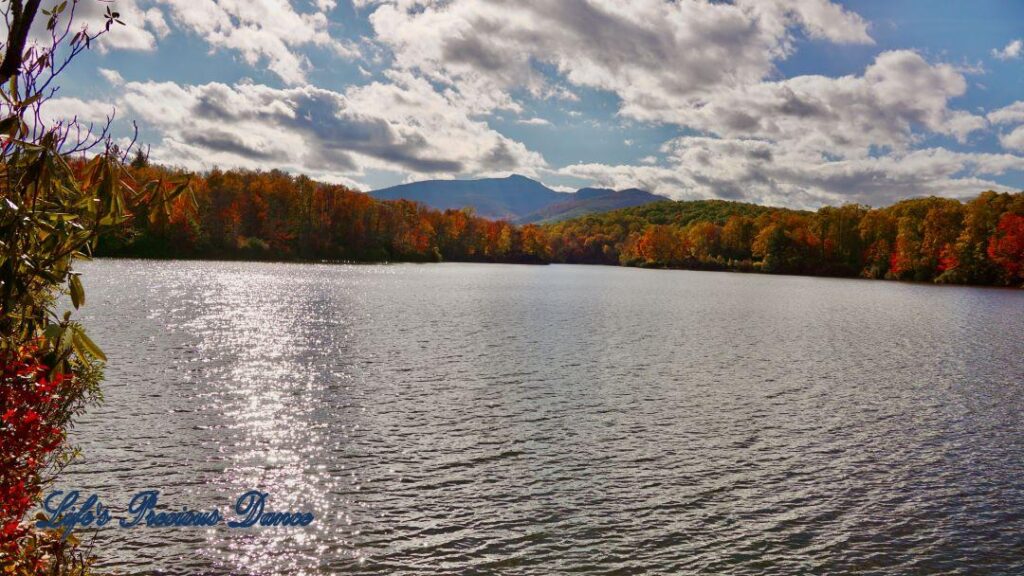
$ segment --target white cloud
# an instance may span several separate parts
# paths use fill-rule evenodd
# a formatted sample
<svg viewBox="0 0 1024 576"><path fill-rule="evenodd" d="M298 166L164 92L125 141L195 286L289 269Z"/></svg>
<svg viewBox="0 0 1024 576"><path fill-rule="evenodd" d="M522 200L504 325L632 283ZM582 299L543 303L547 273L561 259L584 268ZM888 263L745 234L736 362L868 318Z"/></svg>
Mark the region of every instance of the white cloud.
<svg viewBox="0 0 1024 576"><path fill-rule="evenodd" d="M646 186L664 193L745 198L793 205L848 198L864 201L932 191L949 194L986 181L955 177L958 171L980 170L965 157L913 151L927 136L940 133L965 144L969 136L988 127L985 117L951 107L951 101L966 92L965 68L929 61L911 50L882 52L860 75L832 77L808 75L773 81L775 63L794 52L794 30L800 29L813 38L844 44L872 44L867 22L837 4L823 0L738 0L734 2L574 0L556 3L528 0L512 3L489 1L384 0L360 3L371 8L370 19L380 43L392 50L396 67L418 73L471 101L475 113L520 106L509 94L521 89L536 97L554 97L577 86L610 92L618 96L620 117L689 128L706 135L692 157L680 151L665 167L648 161L637 166L575 165L562 169L564 174L594 178L611 187ZM929 167L958 168L941 176L912 176L903 169L912 160ZM758 154L769 154L777 163L757 161ZM866 185L863 194L853 191L853 182ZM870 186L868 175L887 186ZM715 168L705 173L699 160ZM788 159L783 173L778 159Z"/></svg>
<svg viewBox="0 0 1024 576"><path fill-rule="evenodd" d="M1017 39L1010 42L1004 47L1001 49L992 49L992 56L1000 60L1007 60L1020 58L1024 52L1024 43L1021 39Z"/></svg>
<svg viewBox="0 0 1024 576"><path fill-rule="evenodd" d="M1024 152L1024 126L1019 126L1009 133L1000 136L1000 144L1006 149Z"/></svg>
<svg viewBox="0 0 1024 576"><path fill-rule="evenodd" d="M660 0L570 0L556 3L540 0L513 2L484 1L396 0L357 3L376 7L370 17L379 41L392 50L397 68L415 70L470 96L480 110L518 107L507 94L510 89L523 88L536 97L565 97L572 92L562 83L610 91L622 98L622 113L639 118L659 118L682 106L691 108L719 90L760 82L774 71L774 61L787 56L793 51L790 29L800 26L812 36L843 43L870 43L867 26L861 18L825 0L804 0L797 2L741 0L732 4L697 1L667 2ZM538 69L537 62L552 67L560 76L555 81Z"/></svg>
<svg viewBox="0 0 1024 576"><path fill-rule="evenodd" d="M1024 123L1024 101L1017 101L1012 104L994 111L987 115L988 120L994 124L1011 124Z"/></svg>
<svg viewBox="0 0 1024 576"><path fill-rule="evenodd" d="M101 125L106 123L107 118L115 116L115 107L112 103L67 97L49 99L43 107L42 118L44 125L51 126L57 121L67 121L76 120L86 127L90 124Z"/></svg>
<svg viewBox="0 0 1024 576"><path fill-rule="evenodd" d="M67 18L73 16L73 31L85 29L93 34L103 31L106 24L105 12L108 9L119 14L119 18L125 25L113 24L95 45L99 51L122 50L153 51L156 47L156 39L162 29L161 22L153 15L149 15L140 8L136 0L113 0L107 1L88 0L75 3L69 2L61 17L61 23L58 27L66 25ZM45 30L46 18L40 14L33 22L32 39L44 45L50 45L50 34ZM43 6L48 9L58 2L44 2Z"/></svg>
<svg viewBox="0 0 1024 576"><path fill-rule="evenodd" d="M868 33L868 23L859 16L828 0L747 0L741 3L747 4L751 9L758 10L762 18L789 18L799 23L807 32L810 37L845 44L874 44L873 40ZM782 21L780 25L785 25L789 22Z"/></svg>
<svg viewBox="0 0 1024 576"><path fill-rule="evenodd" d="M965 93L966 83L962 75L946 64L931 65L913 51L892 51L880 54L861 76L828 77L822 76L800 76L775 82L764 82L722 91L703 106L661 112L664 119L705 132L733 138L758 138L781 142L809 151L825 151L843 156L865 156L873 146L905 149L915 142L915 131L950 135L963 142L970 133L986 128L985 118L949 108L949 100Z"/></svg>
<svg viewBox="0 0 1024 576"><path fill-rule="evenodd" d="M124 79L118 71L112 69L104 68L99 68L99 72L102 77L109 83L114 86L119 86L124 84Z"/></svg>
<svg viewBox="0 0 1024 576"><path fill-rule="evenodd" d="M999 186L992 179L1007 171L1024 169L1020 155L957 152L937 147L919 149L930 136L944 135L964 144L991 125L1024 125L1024 101L982 116L954 107L968 87L964 75L981 71L979 67L934 62L911 50L882 51L862 72L839 77L808 75L781 79L776 64L794 53L799 35L837 44L873 44L867 21L829 0L558 0L353 0L357 9L367 14L376 36L359 44L333 36L327 13L337 8L332 0L116 0L135 31L107 47L151 49L171 32L195 35L215 50L234 51L248 66L268 68L289 87L283 89L251 83L186 85L152 82L125 82L115 70L99 71L118 91L119 117L138 119L147 133L156 135L152 157L159 161L200 169L215 166L276 167L332 181L355 182L370 170L396 172L408 180L443 177L551 173L542 156L487 126L500 112L522 125L551 126L549 119L527 115L524 97L578 101L596 90L611 96L623 131L609 140L634 144L633 121L676 126L696 135L670 140L656 156L647 156L630 165L580 163L552 171L616 189L640 187L679 198L720 197L794 206L853 201L877 205L920 194L960 196ZM338 92L305 85L311 48L348 58L362 52L361 84ZM110 103L64 98L53 108L86 116L110 107ZM998 135L1005 150L1024 151L1024 128ZM604 129L616 123L602 114L583 116L586 124ZM1020 57L1019 40L998 53Z"/></svg>
<svg viewBox="0 0 1024 576"><path fill-rule="evenodd" d="M163 39L170 33L170 28L165 20L164 13L158 8L154 7L149 9L145 13L145 21L148 26L158 38Z"/></svg>
<svg viewBox="0 0 1024 576"><path fill-rule="evenodd" d="M103 14L107 8L120 14L120 18L126 25L114 24L98 43L101 50L108 49L150 51L155 50L157 36L163 37L160 33L167 25L160 20L147 14L140 8L135 0L115 0L111 2L83 2L79 4L83 21L88 24L90 30L100 29L105 23Z"/></svg>
<svg viewBox="0 0 1024 576"><path fill-rule="evenodd" d="M160 141L153 143L152 156L156 161L198 169L221 167L279 168L329 180L350 182L369 168L398 171L422 177L449 177L465 173L477 174L518 172L535 175L545 164L542 156L489 128L485 122L470 118L461 106L433 90L428 82L405 73L388 73L389 81L350 88L342 93L309 86L283 89L253 84L228 85L217 83L184 86L169 82L128 82L121 87L117 105L121 117L136 119L144 130L159 134ZM64 109L97 110L105 104L100 101L62 103Z"/></svg>
<svg viewBox="0 0 1024 576"><path fill-rule="evenodd" d="M329 49L338 55L348 57L357 53L350 44L338 40L330 36L326 12L333 8L333 2L318 2L315 12L299 12L286 0L158 0L169 7L175 25L199 36L213 48L223 48L237 51L248 65L255 66L263 63L287 84L296 85L303 83L309 66L308 58L298 50L309 46Z"/></svg>
<svg viewBox="0 0 1024 576"><path fill-rule="evenodd" d="M996 110L987 115L988 120L992 123L998 125L1017 126L1008 133L1003 133L999 135L999 142L1004 149L1024 152L1024 101L1017 101L1010 105Z"/></svg>
<svg viewBox="0 0 1024 576"><path fill-rule="evenodd" d="M956 197L972 196L982 190L1005 188L990 179L1011 170L1024 169L1024 157L1008 154L964 153L935 148L846 160L833 160L819 155L815 156L781 145L758 140L724 139L697 136L678 138L666 144L663 151L668 155L666 166L583 164L572 165L559 170L559 174L592 180L598 185L615 188L637 186L678 199L722 198L766 204L813 208L826 204L853 202L882 205L910 196L933 195Z"/></svg>

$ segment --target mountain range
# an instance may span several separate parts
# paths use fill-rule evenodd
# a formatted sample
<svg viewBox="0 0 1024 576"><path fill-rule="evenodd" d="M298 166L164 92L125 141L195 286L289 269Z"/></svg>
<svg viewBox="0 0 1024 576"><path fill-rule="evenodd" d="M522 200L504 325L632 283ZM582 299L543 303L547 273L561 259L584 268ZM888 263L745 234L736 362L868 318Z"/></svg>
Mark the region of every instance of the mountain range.
<svg viewBox="0 0 1024 576"><path fill-rule="evenodd" d="M583 188L574 193L559 192L525 176L512 175L505 178L491 178L472 180L433 180L403 184L370 192L371 196L384 200L405 199L415 201L436 209L457 209L472 207L477 215L492 219L501 219L520 224L553 222L589 214L642 205L668 198L637 189L618 191L600 188Z"/></svg>

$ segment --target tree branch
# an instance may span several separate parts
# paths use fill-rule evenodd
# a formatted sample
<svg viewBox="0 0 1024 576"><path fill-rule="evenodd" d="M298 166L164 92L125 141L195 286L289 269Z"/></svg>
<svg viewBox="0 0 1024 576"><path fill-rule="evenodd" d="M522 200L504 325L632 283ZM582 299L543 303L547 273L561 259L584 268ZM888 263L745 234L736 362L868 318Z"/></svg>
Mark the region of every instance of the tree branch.
<svg viewBox="0 0 1024 576"><path fill-rule="evenodd" d="M8 39L3 60L0 64L0 84L6 84L10 79L18 74L21 66L25 46L32 23L42 0L28 0L24 7L21 0L11 0L11 8L12 16L8 33Z"/></svg>

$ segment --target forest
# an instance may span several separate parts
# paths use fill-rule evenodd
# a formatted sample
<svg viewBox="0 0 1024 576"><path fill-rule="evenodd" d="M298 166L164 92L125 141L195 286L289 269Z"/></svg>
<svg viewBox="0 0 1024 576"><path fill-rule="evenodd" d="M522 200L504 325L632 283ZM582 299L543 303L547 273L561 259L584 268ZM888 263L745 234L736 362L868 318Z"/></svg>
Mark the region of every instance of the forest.
<svg viewBox="0 0 1024 576"><path fill-rule="evenodd" d="M197 258L379 262L404 262L453 261L539 263L549 262L544 231L536 226L519 226L474 216L470 210L435 210L407 200L381 201L340 185L319 183L303 176L295 177L279 171L214 170L202 175L152 166L140 154L129 168L134 180L156 182L162 193L140 197L146 205L129 207L133 214L148 214L150 218L136 218L99 239L98 255L162 258ZM162 202L161 194L172 194L187 184L190 192Z"/></svg>
<svg viewBox="0 0 1024 576"><path fill-rule="evenodd" d="M1024 193L1009 194L987 191L966 202L936 197L908 199L878 210L856 204L823 207L814 212L774 208L717 200L686 202L664 202L561 222L545 229L554 261L700 269L755 271L774 273L894 279L958 284L1021 285L1024 280Z"/></svg>
<svg viewBox="0 0 1024 576"><path fill-rule="evenodd" d="M472 261L476 262L575 263L893 279L944 283L1019 286L1024 283L1024 193L984 192L968 201L934 197L910 199L877 210L863 205L825 206L813 212L719 200L665 201L539 226L522 226L476 217L470 209L438 211L407 200L380 201L358 191L276 171L218 170L197 174L152 165L140 154L129 169L136 181L156 182L163 192L145 195L148 205L129 207L132 213L148 213L150 218L136 218L100 238L98 255L164 258L203 258L380 262ZM187 184L190 194L174 194Z"/></svg>

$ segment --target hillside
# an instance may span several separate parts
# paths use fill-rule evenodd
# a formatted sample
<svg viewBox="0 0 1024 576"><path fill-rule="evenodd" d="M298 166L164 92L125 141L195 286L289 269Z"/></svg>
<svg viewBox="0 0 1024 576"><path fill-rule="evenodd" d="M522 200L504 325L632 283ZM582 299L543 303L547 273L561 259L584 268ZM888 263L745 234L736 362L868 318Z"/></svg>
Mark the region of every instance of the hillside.
<svg viewBox="0 0 1024 576"><path fill-rule="evenodd" d="M589 223L622 224L633 222L644 225L652 224L685 226L693 222L702 221L712 222L721 225L731 216L744 216L754 218L763 214L776 213L807 213L802 211L740 202L714 199L709 200L677 201L662 199L661 201L595 214L589 214L560 222L561 225L570 226L585 222Z"/></svg>
<svg viewBox="0 0 1024 576"><path fill-rule="evenodd" d="M536 223L540 224L557 222L590 214L606 212L619 209L643 205L666 200L663 196L656 195L639 189L632 189L617 191L608 189L588 188L583 188L564 201L547 206L537 211L520 218L517 223Z"/></svg>

